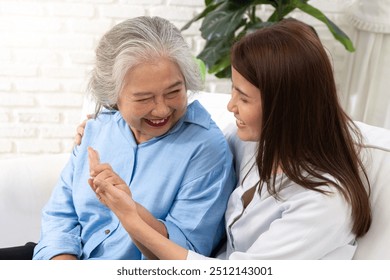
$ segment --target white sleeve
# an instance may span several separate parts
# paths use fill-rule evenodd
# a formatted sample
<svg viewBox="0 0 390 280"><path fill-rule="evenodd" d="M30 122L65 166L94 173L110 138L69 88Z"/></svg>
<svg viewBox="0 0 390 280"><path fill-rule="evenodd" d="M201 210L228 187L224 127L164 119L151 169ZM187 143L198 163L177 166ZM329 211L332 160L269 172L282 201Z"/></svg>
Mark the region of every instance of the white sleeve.
<svg viewBox="0 0 390 280"><path fill-rule="evenodd" d="M188 250L188 253L186 261L187 260L215 260L214 258L210 258L203 255L202 255L190 250Z"/></svg>
<svg viewBox="0 0 390 280"><path fill-rule="evenodd" d="M229 255L228 259L232 260L255 259L321 259L329 257L336 259L352 258L354 250L356 249L355 236L351 231L352 222L350 206L339 192L327 195L311 191L306 191L292 197L286 202L281 216L270 223L268 228L261 234L253 239L251 246L246 251L234 251ZM349 253L347 257L345 253Z"/></svg>

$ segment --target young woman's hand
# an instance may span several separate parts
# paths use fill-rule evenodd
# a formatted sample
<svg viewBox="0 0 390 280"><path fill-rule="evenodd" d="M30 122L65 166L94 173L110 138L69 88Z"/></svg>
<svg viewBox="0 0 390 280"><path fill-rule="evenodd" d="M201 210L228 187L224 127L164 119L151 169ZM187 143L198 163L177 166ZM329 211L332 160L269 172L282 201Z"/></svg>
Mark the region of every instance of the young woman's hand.
<svg viewBox="0 0 390 280"><path fill-rule="evenodd" d="M137 212L137 204L133 201L129 186L114 172L109 164L100 163L99 155L97 151L90 147L88 149L90 169L90 174L91 178L87 181L100 201L109 208L117 215L119 219L127 215L133 214Z"/></svg>
<svg viewBox="0 0 390 280"><path fill-rule="evenodd" d="M94 115L90 114L88 114L86 119L78 126L76 130L76 134L74 138L74 144L76 145L80 145L83 137L86 124L89 119L93 118Z"/></svg>

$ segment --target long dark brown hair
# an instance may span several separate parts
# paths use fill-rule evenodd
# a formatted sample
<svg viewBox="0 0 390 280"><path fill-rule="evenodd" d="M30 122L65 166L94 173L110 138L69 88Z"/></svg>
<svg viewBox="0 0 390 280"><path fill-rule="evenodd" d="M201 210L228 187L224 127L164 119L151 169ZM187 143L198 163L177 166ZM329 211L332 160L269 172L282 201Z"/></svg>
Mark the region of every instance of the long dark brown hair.
<svg viewBox="0 0 390 280"><path fill-rule="evenodd" d="M260 89L262 102L262 126L256 162L260 177L260 187L266 184L269 193L278 198L278 191L274 179L279 165L282 169L285 175L291 180L305 188L327 194L321 186L332 185L340 191L352 208L353 232L358 236L364 235L369 229L371 222L371 213L369 199L370 185L359 154L362 138L359 130L339 105L332 67L327 53L317 35L309 25L293 19L285 19L280 22L247 35L235 44L232 49L232 66L251 83ZM336 181L327 178L324 174L330 174Z"/></svg>

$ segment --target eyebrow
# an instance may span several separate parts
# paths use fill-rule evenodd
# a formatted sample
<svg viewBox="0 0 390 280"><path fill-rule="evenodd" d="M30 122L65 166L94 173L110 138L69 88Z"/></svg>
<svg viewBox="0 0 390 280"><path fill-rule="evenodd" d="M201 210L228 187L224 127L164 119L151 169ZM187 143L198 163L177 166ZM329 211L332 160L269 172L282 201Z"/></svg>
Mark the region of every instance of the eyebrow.
<svg viewBox="0 0 390 280"><path fill-rule="evenodd" d="M183 81L179 81L175 82L171 85L164 89L166 90L170 90L178 86L179 86L183 85ZM135 96L141 96L153 94L152 92L144 92L140 91L142 92L136 92L132 94Z"/></svg>
<svg viewBox="0 0 390 280"><path fill-rule="evenodd" d="M232 87L236 90L241 94L249 98L250 96L237 87L233 85Z"/></svg>
<svg viewBox="0 0 390 280"><path fill-rule="evenodd" d="M183 85L183 81L178 81L172 84L172 85L165 89L169 89L168 90L176 87L180 85L180 86Z"/></svg>

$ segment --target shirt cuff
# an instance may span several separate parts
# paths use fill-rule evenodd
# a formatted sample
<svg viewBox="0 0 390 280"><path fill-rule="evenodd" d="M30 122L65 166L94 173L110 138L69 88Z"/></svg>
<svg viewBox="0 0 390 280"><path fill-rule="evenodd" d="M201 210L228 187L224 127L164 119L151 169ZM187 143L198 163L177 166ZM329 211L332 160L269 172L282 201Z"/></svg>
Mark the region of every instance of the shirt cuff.
<svg viewBox="0 0 390 280"><path fill-rule="evenodd" d="M194 248L190 248L186 238L184 234L182 232L176 225L171 222L170 222L162 220L159 221L163 222L167 230L168 238L177 244L187 249L192 249Z"/></svg>

